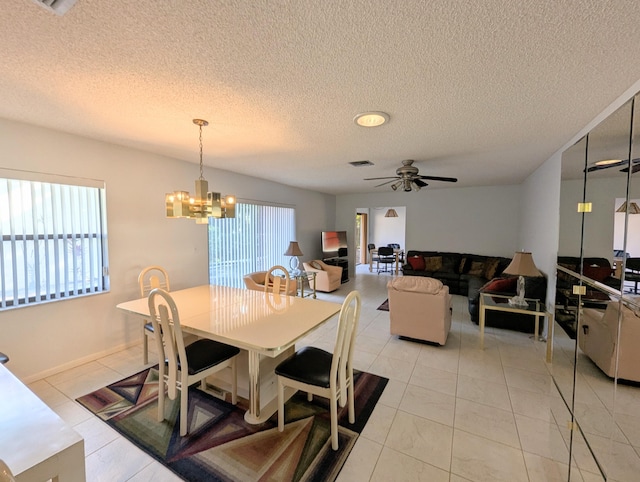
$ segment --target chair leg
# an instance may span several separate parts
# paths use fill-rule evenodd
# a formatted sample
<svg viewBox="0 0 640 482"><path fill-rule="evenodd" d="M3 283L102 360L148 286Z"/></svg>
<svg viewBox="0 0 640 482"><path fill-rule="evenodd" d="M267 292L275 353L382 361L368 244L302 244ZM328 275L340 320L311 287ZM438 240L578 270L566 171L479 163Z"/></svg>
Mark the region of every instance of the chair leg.
<svg viewBox="0 0 640 482"><path fill-rule="evenodd" d="M331 442L333 451L338 449L338 425L337 406L338 402L337 395L334 391L331 396L330 403L331 430Z"/></svg>
<svg viewBox="0 0 640 482"><path fill-rule="evenodd" d="M232 404L235 405L237 404L237 366L236 361L237 357L234 357L231 362L232 378Z"/></svg>
<svg viewBox="0 0 640 482"><path fill-rule="evenodd" d="M143 346L143 363L144 365L148 364L148 338L145 327L146 321L145 319L142 324Z"/></svg>
<svg viewBox="0 0 640 482"><path fill-rule="evenodd" d="M184 436L187 434L188 396L188 387L183 385L181 389L180 400L180 436Z"/></svg>
<svg viewBox="0 0 640 482"><path fill-rule="evenodd" d="M313 400L313 394L310 392L308 392L307 395L307 400L308 402L312 402Z"/></svg>
<svg viewBox="0 0 640 482"><path fill-rule="evenodd" d="M277 394L278 402L278 428L279 432L284 432L284 385L278 376L278 390Z"/></svg>
<svg viewBox="0 0 640 482"><path fill-rule="evenodd" d="M354 397L353 374L351 374L347 383L347 396L349 423L355 423L355 410Z"/></svg>

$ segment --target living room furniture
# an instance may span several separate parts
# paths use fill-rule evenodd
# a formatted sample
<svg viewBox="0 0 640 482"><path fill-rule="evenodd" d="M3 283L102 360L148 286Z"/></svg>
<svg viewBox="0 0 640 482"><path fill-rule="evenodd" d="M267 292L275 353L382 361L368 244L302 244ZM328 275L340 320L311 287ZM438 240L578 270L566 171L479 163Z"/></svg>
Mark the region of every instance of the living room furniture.
<svg viewBox="0 0 640 482"><path fill-rule="evenodd" d="M311 296L315 299L317 298L316 291L316 283L317 271L302 271L298 270L298 274L294 275L291 275L296 282L299 288L297 293L298 293L300 297ZM305 284L309 285L310 292L305 295Z"/></svg>
<svg viewBox="0 0 640 482"><path fill-rule="evenodd" d="M395 257L395 274L398 275L400 268L400 261L404 254L404 250L398 248L393 250ZM369 270L371 272L373 272L373 263L374 261L378 262L379 256L379 249L374 248L369 250L370 255Z"/></svg>
<svg viewBox="0 0 640 482"><path fill-rule="evenodd" d="M291 277L288 271L282 266L277 265L270 268L265 275L264 291L268 293L280 293L289 294L291 291L290 287L291 285Z"/></svg>
<svg viewBox="0 0 640 482"><path fill-rule="evenodd" d="M166 270L162 266L153 265L145 268L141 271L138 277L138 281L141 297L146 297L154 288L161 288L170 292L170 285L169 276ZM148 338L154 338L154 329L152 323L148 320L143 320L142 324L143 342L143 364L148 364Z"/></svg>
<svg viewBox="0 0 640 482"><path fill-rule="evenodd" d="M470 281L477 280L476 287L480 287L488 281L500 275L510 262L511 258L463 253L409 250L406 254L403 270L404 275L423 276L438 279L448 286L451 294L469 295Z"/></svg>
<svg viewBox="0 0 640 482"><path fill-rule="evenodd" d="M315 291L328 292L332 292L339 288L342 282L343 268L339 266L335 266L325 263L320 260L313 260L308 262L303 262L304 269L310 278L308 278L310 285L313 290L315 299Z"/></svg>
<svg viewBox="0 0 640 482"><path fill-rule="evenodd" d="M242 277L246 288L251 290L264 292L265 288L265 282L267 271L259 271L250 273ZM294 279L290 284L288 294L294 297L297 293L297 284Z"/></svg>
<svg viewBox="0 0 640 482"><path fill-rule="evenodd" d="M231 368L231 396L233 405L237 404L237 376L236 357L241 352L239 348L206 338L201 338L186 346L184 342L179 313L174 301L167 291L157 288L149 294L148 300L149 310L156 337L157 350L161 361L158 370L159 374L158 421L165 421L165 383L168 388L167 392L170 399L174 400L180 390L180 436L185 436L188 431L188 399L189 387L199 382L204 390L206 386L206 378L225 368Z"/></svg>
<svg viewBox="0 0 640 482"><path fill-rule="evenodd" d="M625 282L630 282L634 283L634 288L632 292L635 294L638 294L638 282L640 282L640 258L635 257L630 257L626 259L624 276Z"/></svg>
<svg viewBox="0 0 640 482"><path fill-rule="evenodd" d="M379 247L378 250L378 266L377 273L379 274L382 272L390 272L388 268L390 264L396 263L397 266L398 260L397 256L394 252L394 249L390 247ZM382 265L382 268L379 266Z"/></svg>
<svg viewBox="0 0 640 482"><path fill-rule="evenodd" d="M341 307L333 353L314 347L307 346L298 351L294 355L278 365L275 370L278 382L278 430L283 433L285 418L285 387L306 391L310 401L313 394L329 399L330 409L331 444L334 451L338 449L338 401L341 407L348 405L349 423L355 424L354 383L352 359L361 307L360 293L352 290L345 299Z"/></svg>
<svg viewBox="0 0 640 482"><path fill-rule="evenodd" d="M342 268L341 283L345 283L349 281L349 264L347 258L326 258L321 260L326 264L333 266L337 266Z"/></svg>
<svg viewBox="0 0 640 482"><path fill-rule="evenodd" d="M86 480L84 441L82 437L66 423L25 385L5 366L0 363L0 455L18 482L41 482L51 479L61 482L81 482Z"/></svg>
<svg viewBox="0 0 640 482"><path fill-rule="evenodd" d="M279 362L292 354L296 342L339 312L342 305L336 303L226 286L204 285L170 292L180 314L181 325L183 332L225 343L247 351L248 379L243 378L243 372L238 370L240 389L245 382L248 388L249 406L244 419L251 424L264 423L277 409L275 375L272 370ZM138 317L149 318L150 314L147 297L118 304L117 308ZM262 390L268 395L261 401Z"/></svg>
<svg viewBox="0 0 640 482"><path fill-rule="evenodd" d="M451 327L452 311L452 297L447 286L440 281L432 278L409 276L404 276L395 278L387 283L389 305L390 327L390 334L437 343L441 345L445 344Z"/></svg>
<svg viewBox="0 0 640 482"><path fill-rule="evenodd" d="M583 315L580 319L578 341L580 349L586 355L608 376L640 383L640 351L638 347L640 343L640 316L630 308L617 301L608 302L605 309L583 308Z"/></svg>
<svg viewBox="0 0 640 482"><path fill-rule="evenodd" d="M486 293L480 292L480 310L479 317L480 339L480 348L484 350L484 337L486 314L488 310L506 312L521 315L530 315L535 319L534 340L545 341L538 338L540 322L539 321L540 317L548 317L549 330L546 351L546 361L550 363L552 359L553 331L553 314L547 311L544 303L537 299L532 299L524 298L528 305L513 305L509 303L511 296Z"/></svg>

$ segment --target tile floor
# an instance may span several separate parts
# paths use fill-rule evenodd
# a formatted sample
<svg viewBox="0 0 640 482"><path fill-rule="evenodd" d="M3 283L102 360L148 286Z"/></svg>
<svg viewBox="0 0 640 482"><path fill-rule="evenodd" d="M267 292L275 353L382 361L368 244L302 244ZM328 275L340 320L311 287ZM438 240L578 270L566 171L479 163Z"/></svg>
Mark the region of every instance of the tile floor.
<svg viewBox="0 0 640 482"><path fill-rule="evenodd" d="M570 340L557 329L553 368L544 362L546 343L535 342L528 334L487 328L484 351L479 349L478 327L469 320L466 297L454 296L454 321L446 346L440 347L406 341L389 336L389 314L375 308L386 299L386 285L390 274L369 274L367 266L358 266L356 277L332 294L319 293L318 298L340 302L348 291L355 288L361 292L363 304L355 355L355 367L390 378L388 386L339 476L339 482L366 481L567 481L570 431L566 424L570 418L552 377L552 372L563 393L569 393L573 359ZM119 435L75 402L75 398L142 369L141 345L32 383L29 387L85 438L87 481L170 481L181 480ZM640 388L622 387L614 393L611 382L587 361L579 360L586 368L577 385L576 406L593 447L610 457L610 480L640 480ZM593 482L602 479L583 439L575 432L571 481ZM304 342L331 349L335 328L335 322L318 329ZM614 403L619 413L615 434L601 419L609 414Z"/></svg>

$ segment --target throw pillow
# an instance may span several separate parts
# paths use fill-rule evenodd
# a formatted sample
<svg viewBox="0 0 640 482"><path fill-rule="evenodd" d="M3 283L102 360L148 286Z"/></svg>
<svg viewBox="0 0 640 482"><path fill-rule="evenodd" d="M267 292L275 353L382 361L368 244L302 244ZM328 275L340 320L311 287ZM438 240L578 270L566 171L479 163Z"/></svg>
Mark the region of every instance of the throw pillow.
<svg viewBox="0 0 640 482"><path fill-rule="evenodd" d="M484 262L480 261L472 261L471 264L470 268L468 272L469 275L478 276L482 276L484 271Z"/></svg>
<svg viewBox="0 0 640 482"><path fill-rule="evenodd" d="M312 268L320 270L323 270L323 268L321 264L317 261L311 261L313 262L309 263Z"/></svg>
<svg viewBox="0 0 640 482"><path fill-rule="evenodd" d="M424 271L425 269L425 261L423 257L421 256L413 256L408 258L408 261L414 271Z"/></svg>
<svg viewBox="0 0 640 482"><path fill-rule="evenodd" d="M461 274L466 274L468 271L470 267L469 258L465 257L462 257L458 268L458 273Z"/></svg>
<svg viewBox="0 0 640 482"><path fill-rule="evenodd" d="M583 268L583 274L587 277L599 282L603 282L612 274L612 270L610 267L593 265L589 266L585 265Z"/></svg>
<svg viewBox="0 0 640 482"><path fill-rule="evenodd" d="M427 271L434 272L439 271L442 267L442 257L426 257L425 259L424 257L425 265L425 270Z"/></svg>
<svg viewBox="0 0 640 482"><path fill-rule="evenodd" d="M500 260L496 258L488 258L484 264L483 277L490 280L494 278L496 275Z"/></svg>
<svg viewBox="0 0 640 482"><path fill-rule="evenodd" d="M518 279L517 277L511 277L507 278L497 278L493 279L487 283L481 288L481 292L511 293L515 293Z"/></svg>

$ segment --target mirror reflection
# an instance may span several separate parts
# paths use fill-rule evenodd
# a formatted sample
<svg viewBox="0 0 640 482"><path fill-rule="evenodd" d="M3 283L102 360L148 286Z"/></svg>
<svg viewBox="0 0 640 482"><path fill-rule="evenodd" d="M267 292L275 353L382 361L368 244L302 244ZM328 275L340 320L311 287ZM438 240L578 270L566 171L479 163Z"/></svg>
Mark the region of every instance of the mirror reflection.
<svg viewBox="0 0 640 482"><path fill-rule="evenodd" d="M555 353L552 371L564 405L558 416L568 416L567 429L562 434L569 447L571 470L596 476L608 480L637 480L640 472L640 449L640 356L636 357L640 340L640 322L635 279L640 280L640 214L636 217L633 201L640 196L640 187L633 173L640 169L639 155L633 155L635 132L631 136L635 105L632 99L595 128L584 138L563 153L556 303L556 336L554 340ZM637 279L633 268L638 259Z"/></svg>

